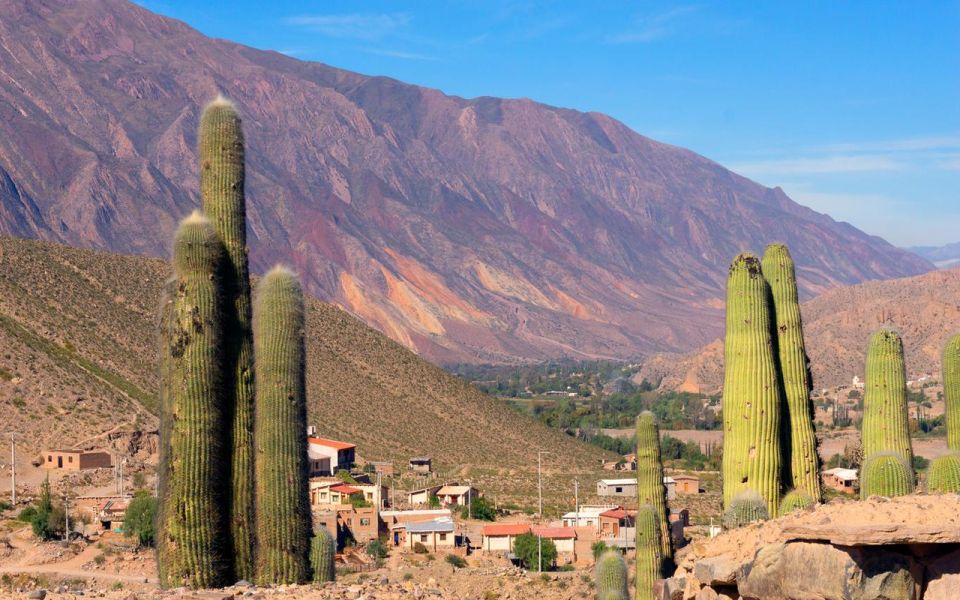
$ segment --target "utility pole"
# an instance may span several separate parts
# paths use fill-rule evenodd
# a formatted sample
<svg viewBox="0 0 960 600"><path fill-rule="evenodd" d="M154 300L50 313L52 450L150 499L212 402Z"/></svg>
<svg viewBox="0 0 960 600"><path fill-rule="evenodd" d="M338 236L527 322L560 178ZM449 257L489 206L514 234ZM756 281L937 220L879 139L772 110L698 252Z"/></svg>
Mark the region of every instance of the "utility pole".
<svg viewBox="0 0 960 600"><path fill-rule="evenodd" d="M16 462L15 439L18 434L14 432L9 432L11 448L11 462L10 466L11 470L11 504L16 505L16 467L15 460Z"/></svg>
<svg viewBox="0 0 960 600"><path fill-rule="evenodd" d="M65 541L69 541L70 526L69 523L69 497L65 492L64 497L65 526Z"/></svg>
<svg viewBox="0 0 960 600"><path fill-rule="evenodd" d="M123 470L123 466L126 462L126 458L122 458L119 463L119 494L120 498L124 498L124 485Z"/></svg>
<svg viewBox="0 0 960 600"><path fill-rule="evenodd" d="M542 455L552 453L548 451L538 451L537 455L538 461L538 501L539 505L538 512L538 519L542 525L543 520L542 493ZM538 572L542 571L542 537L538 535Z"/></svg>
<svg viewBox="0 0 960 600"><path fill-rule="evenodd" d="M472 518L472 508L471 489L471 485L468 480L467 500L468 512L468 520Z"/></svg>
<svg viewBox="0 0 960 600"><path fill-rule="evenodd" d="M577 479L575 479L575 522L574 527L579 527L579 502L578 498L579 484Z"/></svg>

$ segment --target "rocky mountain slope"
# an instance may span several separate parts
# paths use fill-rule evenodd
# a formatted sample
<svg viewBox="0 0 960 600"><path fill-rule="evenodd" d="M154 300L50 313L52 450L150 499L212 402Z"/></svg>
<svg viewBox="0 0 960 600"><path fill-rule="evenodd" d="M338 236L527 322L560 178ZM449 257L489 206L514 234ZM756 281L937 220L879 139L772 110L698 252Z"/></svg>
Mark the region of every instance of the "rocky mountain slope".
<svg viewBox="0 0 960 600"><path fill-rule="evenodd" d="M156 391L158 387L156 317L160 288L170 271L163 261L71 248L49 243L0 236L0 432L18 431L20 452L25 462L45 448L74 447L103 448L111 432L129 436L156 430ZM499 401L482 394L334 306L310 298L306 336L309 418L320 434L357 443L359 456L368 459L394 459L399 469L410 456L427 455L445 467L471 466L490 469L535 469L537 449L551 450L570 473L594 470L606 454L518 414Z"/></svg>
<svg viewBox="0 0 960 600"><path fill-rule="evenodd" d="M901 333L905 348L905 358L908 374L932 373L939 377L942 348L948 337L960 330L960 269L949 269L908 278L866 283L828 291L802 304L801 308L806 344L815 387L828 387L850 382L854 374L862 378L867 342L871 333L882 326L894 327ZM660 381L663 388L713 393L721 388L723 379L723 342L719 339L698 350L684 354L662 354L651 358L636 377L640 380Z"/></svg>
<svg viewBox="0 0 960 600"><path fill-rule="evenodd" d="M647 139L606 115L554 108L526 100L464 99L382 77L370 77L206 37L183 24L121 0L0 0L0 232L128 253L164 256L175 222L197 204L195 134L200 107L220 90L235 101L246 119L253 268L261 270L277 260L294 261L314 294L339 304L398 341L437 362L537 359L549 356L629 357L653 350L687 350L718 335L726 266L733 254L777 239L789 243L800 268L801 285L807 295L842 284L921 273L932 267L927 261L792 202L781 190L764 188L694 153Z"/></svg>

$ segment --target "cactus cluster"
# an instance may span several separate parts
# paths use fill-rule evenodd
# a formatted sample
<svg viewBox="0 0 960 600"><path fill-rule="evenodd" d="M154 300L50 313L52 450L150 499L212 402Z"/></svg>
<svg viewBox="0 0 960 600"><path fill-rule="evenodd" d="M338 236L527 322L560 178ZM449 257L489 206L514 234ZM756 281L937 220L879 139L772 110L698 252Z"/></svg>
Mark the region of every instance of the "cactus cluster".
<svg viewBox="0 0 960 600"><path fill-rule="evenodd" d="M336 576L335 565L336 542L331 534L325 526L321 526L315 534L311 542L310 557L310 565L312 573L312 580L317 583L334 581Z"/></svg>
<svg viewBox="0 0 960 600"><path fill-rule="evenodd" d="M755 491L747 489L738 493L728 505L722 517L722 523L725 528L732 529L751 523L768 519L770 515L768 508L768 503L764 497Z"/></svg>
<svg viewBox="0 0 960 600"><path fill-rule="evenodd" d="M914 474L912 469L900 453L893 452L879 452L867 457L862 466L860 476L860 492L862 500L873 496L893 497L911 494L914 490Z"/></svg>
<svg viewBox="0 0 960 600"><path fill-rule="evenodd" d="M768 300L768 286L763 276L760 261L751 254L740 254L733 261L728 275L725 347L725 369L723 395L724 450L722 460L723 498L725 506L730 506L735 496L743 490L752 489L764 499L768 513L775 514L780 496L781 481L780 414L781 397L774 351L772 310Z"/></svg>
<svg viewBox="0 0 960 600"><path fill-rule="evenodd" d="M782 447L785 452L789 452L789 460L783 460L783 482L786 487L805 491L817 503L821 498L819 464L810 397L811 382L803 335L794 263L786 244L770 244L765 251L762 262L763 275L769 286L770 300L774 315L775 332L772 336L777 346L778 354L778 372L783 390L784 412L781 418Z"/></svg>
<svg viewBox="0 0 960 600"><path fill-rule="evenodd" d="M795 490L790 491L782 497L780 504L780 510L779 515L783 516L796 511L805 509L817 502L803 489Z"/></svg>
<svg viewBox="0 0 960 600"><path fill-rule="evenodd" d="M672 557L666 498L666 491L663 481L663 472L659 434L656 419L652 412L644 411L636 418L636 433L637 443L636 452L638 501L640 505L650 505L656 513L658 520L657 524L660 537L660 560L667 560Z"/></svg>
<svg viewBox="0 0 960 600"><path fill-rule="evenodd" d="M953 452L933 459L930 463L927 472L926 488L928 493L956 493L960 492L960 453Z"/></svg>
<svg viewBox="0 0 960 600"><path fill-rule="evenodd" d="M306 421L303 344L303 295L295 275L283 269L272 271L261 284L256 325L263 357L255 357L246 244L243 137L239 117L230 103L219 97L205 109L200 126L201 195L206 216L197 211L182 223L174 239L173 278L166 284L160 315L161 429L157 553L161 586L199 588L224 586L241 577L267 584L302 583L310 578L310 516L307 494ZM263 370L262 383L253 373Z"/></svg>
<svg viewBox="0 0 960 600"><path fill-rule="evenodd" d="M661 575L663 557L661 553L660 516L658 509L649 504L640 504L635 520L636 548L635 600L654 600L654 583Z"/></svg>
<svg viewBox="0 0 960 600"><path fill-rule="evenodd" d="M615 549L608 549L598 558L595 568L595 578L596 600L629 600L628 575L627 566L621 553Z"/></svg>

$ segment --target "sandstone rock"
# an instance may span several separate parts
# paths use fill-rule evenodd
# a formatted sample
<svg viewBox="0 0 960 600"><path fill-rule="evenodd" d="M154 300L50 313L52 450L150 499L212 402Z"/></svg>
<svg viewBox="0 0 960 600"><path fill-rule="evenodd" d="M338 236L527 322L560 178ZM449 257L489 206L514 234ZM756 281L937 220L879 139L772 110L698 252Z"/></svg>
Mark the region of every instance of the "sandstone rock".
<svg viewBox="0 0 960 600"><path fill-rule="evenodd" d="M923 596L923 600L954 600L960 598L960 550L955 550L947 554L932 560L927 565L926 582L926 590Z"/></svg>
<svg viewBox="0 0 960 600"><path fill-rule="evenodd" d="M709 586L733 584L736 580L737 570L741 565L729 555L721 555L714 557L706 558L697 562L694 567L694 574L701 583Z"/></svg>
<svg viewBox="0 0 960 600"><path fill-rule="evenodd" d="M33 600L44 600L48 592L44 589L39 589L31 592L27 595L27 598Z"/></svg>
<svg viewBox="0 0 960 600"><path fill-rule="evenodd" d="M703 587L698 593L695 598L697 600L717 600L718 596L717 592L711 587Z"/></svg>

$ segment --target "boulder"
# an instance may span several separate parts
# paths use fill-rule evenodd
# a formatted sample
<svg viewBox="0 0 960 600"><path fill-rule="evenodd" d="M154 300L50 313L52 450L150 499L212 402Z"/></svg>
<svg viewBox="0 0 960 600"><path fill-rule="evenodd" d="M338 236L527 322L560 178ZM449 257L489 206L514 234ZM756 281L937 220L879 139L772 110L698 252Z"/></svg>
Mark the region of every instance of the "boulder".
<svg viewBox="0 0 960 600"><path fill-rule="evenodd" d="M923 600L954 600L960 598L960 548L930 561L927 565L927 570L926 574L927 580L926 590L923 596Z"/></svg>
<svg viewBox="0 0 960 600"><path fill-rule="evenodd" d="M735 583L738 569L740 565L731 555L726 554L703 559L697 562L694 566L694 574L701 583L708 586L730 585Z"/></svg>

